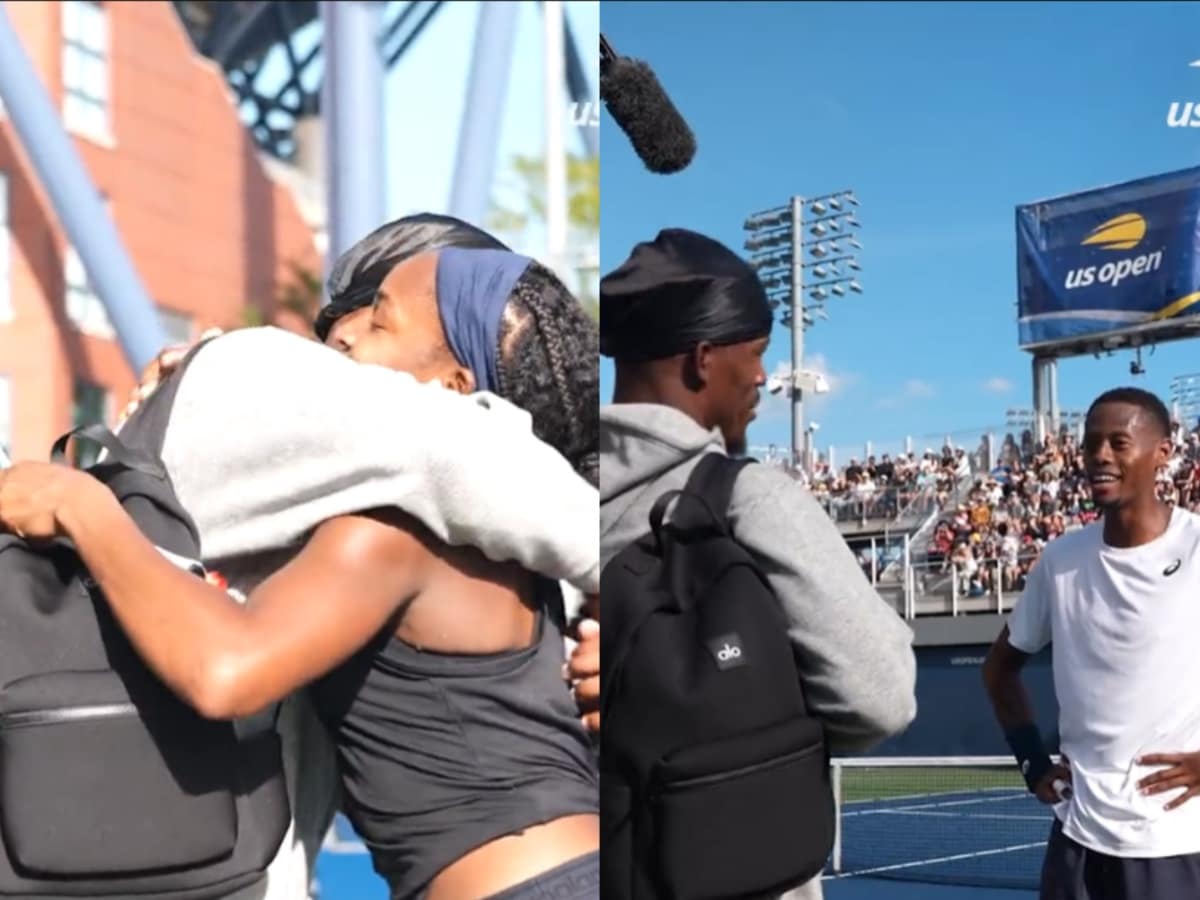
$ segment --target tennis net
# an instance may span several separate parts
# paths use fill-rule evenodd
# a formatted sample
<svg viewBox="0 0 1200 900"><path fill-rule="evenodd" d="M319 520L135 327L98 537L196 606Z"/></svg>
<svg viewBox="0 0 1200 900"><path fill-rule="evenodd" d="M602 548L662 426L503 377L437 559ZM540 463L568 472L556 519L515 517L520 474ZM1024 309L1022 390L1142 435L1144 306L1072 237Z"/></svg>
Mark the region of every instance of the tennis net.
<svg viewBox="0 0 1200 900"><path fill-rule="evenodd" d="M1045 847L1054 813L1029 793L1011 757L905 757L833 759L832 774L837 806L837 836L827 878L866 877L929 883L1037 890Z"/></svg>

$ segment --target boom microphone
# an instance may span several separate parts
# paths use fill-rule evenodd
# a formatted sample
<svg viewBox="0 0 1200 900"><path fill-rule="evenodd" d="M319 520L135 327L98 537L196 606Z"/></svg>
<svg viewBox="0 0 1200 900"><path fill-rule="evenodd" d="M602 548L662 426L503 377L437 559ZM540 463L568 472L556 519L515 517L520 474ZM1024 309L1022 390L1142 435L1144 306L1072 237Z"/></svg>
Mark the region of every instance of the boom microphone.
<svg viewBox="0 0 1200 900"><path fill-rule="evenodd" d="M613 119L627 135L635 152L650 171L660 174L670 174L680 171L690 163L696 152L696 141L691 129L668 97L653 71L642 61L617 55L605 37L601 36L600 95Z"/></svg>

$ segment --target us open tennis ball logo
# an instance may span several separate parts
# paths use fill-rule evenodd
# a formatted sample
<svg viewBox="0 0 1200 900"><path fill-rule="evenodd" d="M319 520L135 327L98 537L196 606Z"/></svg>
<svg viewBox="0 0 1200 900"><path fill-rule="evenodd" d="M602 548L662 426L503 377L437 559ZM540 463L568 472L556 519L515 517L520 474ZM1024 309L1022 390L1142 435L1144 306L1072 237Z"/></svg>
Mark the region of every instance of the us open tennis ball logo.
<svg viewBox="0 0 1200 900"><path fill-rule="evenodd" d="M1127 213L1108 220L1095 228L1082 240L1081 245L1096 245L1106 249L1116 250L1121 249L1131 249L1137 246L1145 236L1146 222L1142 216L1136 213Z"/></svg>
<svg viewBox="0 0 1200 900"><path fill-rule="evenodd" d="M1100 265L1080 267L1068 272L1065 281L1065 288L1069 290L1100 284L1115 287L1128 278L1143 276L1159 270L1162 263L1163 253L1161 249L1154 252L1112 260ZM1145 218L1137 213L1126 213L1110 219L1096 227L1081 240L1081 246L1090 246L1109 251L1131 250L1137 247L1146 235L1147 225Z"/></svg>

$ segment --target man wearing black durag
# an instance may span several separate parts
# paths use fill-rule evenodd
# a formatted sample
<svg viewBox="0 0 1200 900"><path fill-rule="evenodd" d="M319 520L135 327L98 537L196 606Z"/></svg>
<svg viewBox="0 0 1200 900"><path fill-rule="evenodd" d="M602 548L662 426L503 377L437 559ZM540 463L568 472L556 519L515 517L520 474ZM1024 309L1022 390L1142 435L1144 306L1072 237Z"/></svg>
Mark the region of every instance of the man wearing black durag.
<svg viewBox="0 0 1200 900"><path fill-rule="evenodd" d="M638 244L627 262L603 280L601 353L617 359L617 393L623 403L665 402L686 412L708 429L720 427L731 453L744 453L746 428L753 419L765 377L761 360L768 345L773 318L766 294L753 269L721 245L698 234L678 229L663 231L653 243ZM674 365L679 378L653 378L650 373Z"/></svg>
<svg viewBox="0 0 1200 900"><path fill-rule="evenodd" d="M651 507L666 491L681 489L705 453L744 454L747 428L754 417L765 375L762 361L769 343L773 316L764 290L752 267L721 243L690 230L669 229L635 248L627 261L601 281L601 352L616 362L615 402L601 409L601 565L647 532ZM872 588L830 518L808 492L781 469L753 464L739 474L728 511L734 538L750 553L768 581L786 616L809 709L825 725L829 750L835 754L863 751L902 731L915 717L915 663L910 629ZM808 900L821 897L819 876L793 894Z"/></svg>

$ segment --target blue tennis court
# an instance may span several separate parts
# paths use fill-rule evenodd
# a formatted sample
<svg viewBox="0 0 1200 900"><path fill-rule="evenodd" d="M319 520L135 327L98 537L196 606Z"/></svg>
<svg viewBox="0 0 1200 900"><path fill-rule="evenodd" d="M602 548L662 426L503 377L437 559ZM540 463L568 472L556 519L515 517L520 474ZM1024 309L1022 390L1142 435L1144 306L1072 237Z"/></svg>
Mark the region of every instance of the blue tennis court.
<svg viewBox="0 0 1200 900"><path fill-rule="evenodd" d="M316 868L316 882L312 894L313 900L388 900L387 884L373 870L369 856L346 818L338 815L319 855Z"/></svg>
<svg viewBox="0 0 1200 900"><path fill-rule="evenodd" d="M1031 900L1035 897L1038 875L1053 814L1021 786L985 784L997 778L1012 782L1011 765L997 775L979 768L969 769L843 769L840 842L823 882L826 900ZM315 900L387 900L386 885L373 871L370 860L346 818L339 816L318 860ZM984 785L962 788L963 780ZM847 799L866 794L870 799Z"/></svg>
<svg viewBox="0 0 1200 900"><path fill-rule="evenodd" d="M1035 890L1054 813L1027 791L1007 760L1002 767L986 767L973 760L972 765L951 767L912 766L908 768L851 764L841 774L840 835L825 881L827 887L862 879L915 882L927 888L936 884L1027 891Z"/></svg>
<svg viewBox="0 0 1200 900"><path fill-rule="evenodd" d="M884 881L866 877L834 881L826 880L823 885L824 900L1036 900L1038 892L973 887L953 885L934 885L910 882Z"/></svg>

